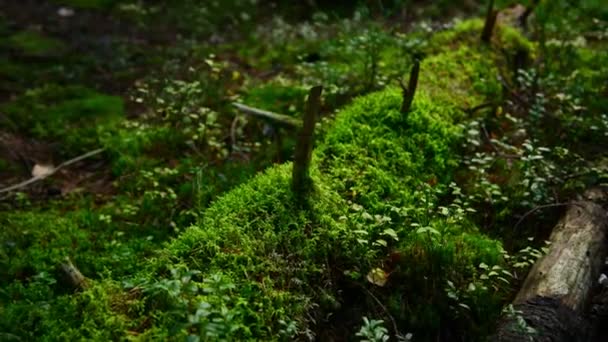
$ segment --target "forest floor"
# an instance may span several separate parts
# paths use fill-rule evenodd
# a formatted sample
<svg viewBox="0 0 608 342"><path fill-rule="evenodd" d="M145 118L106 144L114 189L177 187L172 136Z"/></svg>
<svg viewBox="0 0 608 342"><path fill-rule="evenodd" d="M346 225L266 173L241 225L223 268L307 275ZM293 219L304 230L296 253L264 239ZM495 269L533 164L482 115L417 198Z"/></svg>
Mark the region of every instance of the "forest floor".
<svg viewBox="0 0 608 342"><path fill-rule="evenodd" d="M27 340L77 337L95 339L160 337L184 328L173 324L174 312L155 302L159 291L171 293L174 280L196 275L174 275L174 269L144 275L163 255L162 249L194 225L201 225L215 200L255 178L259 172L291 160L296 131L238 113L232 106L233 101L292 116L300 116L309 87L320 83L325 87L318 141L331 131L335 114L357 97L396 86L417 58L427 59L445 48L430 44L435 33L449 32L465 17L483 16L483 6L473 1L463 7L423 3L418 6L353 8L347 5L313 10L305 5L299 11L268 3L257 5L227 2L194 7L188 0L150 5L102 0L20 1L0 0L0 188L8 188L89 152L103 149L97 154L59 169L54 174L13 191L0 191L0 339ZM440 311L418 309L416 302L396 302L392 293L369 278L374 268L352 283L339 277L346 298L350 293L367 304L348 303L337 319L324 317L314 331L297 331L298 338L315 333L325 339L346 340L356 333L364 314L382 318L393 335L410 331L423 340L449 340L456 335L480 337L491 332L500 308L509 302L530 265L542 253L544 240L562 212L565 204L584 188L608 181L608 68L608 17L589 1L574 12L565 1L533 18L524 39L529 56L503 50L496 87L482 92L500 94L495 102L478 103L462 131L463 146L454 149L454 171L438 176L452 179L442 189L441 180L420 178L416 194L430 198L412 205L442 208L442 204L462 198L461 209L470 211L466 220L484 235L497 240L511 260L496 262L509 277L488 280L479 261L473 279L450 289L448 279L425 293ZM94 285L76 295L66 290L55 269L68 257ZM470 284L488 285L497 308L483 317L485 311L473 307L480 297ZM366 255L381 261L405 254L394 250L369 250ZM509 27L521 6L502 10L502 24ZM340 305L329 293L320 306ZM394 275L416 284L416 275ZM473 323L462 330L456 326L468 319ZM177 288L177 299L188 289ZM351 206L359 211L355 194Z"/></svg>

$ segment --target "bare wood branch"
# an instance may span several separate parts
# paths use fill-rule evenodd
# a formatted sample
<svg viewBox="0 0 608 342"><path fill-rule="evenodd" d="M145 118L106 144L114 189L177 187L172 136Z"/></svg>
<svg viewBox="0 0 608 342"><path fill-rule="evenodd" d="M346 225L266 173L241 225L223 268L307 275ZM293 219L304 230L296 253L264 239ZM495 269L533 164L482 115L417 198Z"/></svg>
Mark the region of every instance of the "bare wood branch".
<svg viewBox="0 0 608 342"><path fill-rule="evenodd" d="M411 70L410 69L410 74L409 81L407 87L400 79L400 84L402 91L403 96L403 100L402 105L400 110L404 115L410 111L417 87L419 75L420 68L420 64L419 60L415 60Z"/></svg>
<svg viewBox="0 0 608 342"><path fill-rule="evenodd" d="M64 162L59 165L43 175L33 177L27 180L17 184L1 189L0 190L0 194L17 190L28 186L34 183L49 177L58 171L62 168L66 167L80 161L91 157L101 153L106 150L104 148L100 148L89 152Z"/></svg>
<svg viewBox="0 0 608 342"><path fill-rule="evenodd" d="M492 36L495 24L497 19L498 11L494 10L494 0L490 0L488 5L485 22L481 37L482 42L486 43L490 43Z"/></svg>
<svg viewBox="0 0 608 342"><path fill-rule="evenodd" d="M254 116L259 117L263 119L269 120L279 125L291 127L302 127L302 121L296 118L286 115L272 112L252 107L239 103L233 103L233 106L243 113Z"/></svg>
<svg viewBox="0 0 608 342"><path fill-rule="evenodd" d="M299 133L295 153L292 178L292 190L299 198L304 198L310 190L311 186L311 181L309 175L309 168L312 155L312 151L314 140L314 130L320 107L321 94L323 89L322 86L316 86L310 89L304 115L303 125Z"/></svg>
<svg viewBox="0 0 608 342"><path fill-rule="evenodd" d="M74 290L82 289L86 287L86 279L70 259L71 258L66 257L63 263L59 264L59 269L61 272L63 280L65 284L63 284L70 287Z"/></svg>

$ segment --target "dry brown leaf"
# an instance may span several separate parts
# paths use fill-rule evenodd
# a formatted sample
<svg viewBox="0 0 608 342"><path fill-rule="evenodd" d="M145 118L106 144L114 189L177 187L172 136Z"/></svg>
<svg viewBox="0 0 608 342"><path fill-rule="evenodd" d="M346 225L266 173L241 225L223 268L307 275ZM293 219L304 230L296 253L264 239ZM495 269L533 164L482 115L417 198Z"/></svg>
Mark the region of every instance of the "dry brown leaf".
<svg viewBox="0 0 608 342"><path fill-rule="evenodd" d="M31 173L33 177L36 177L43 178L53 173L54 167L53 165L36 164L33 168Z"/></svg>

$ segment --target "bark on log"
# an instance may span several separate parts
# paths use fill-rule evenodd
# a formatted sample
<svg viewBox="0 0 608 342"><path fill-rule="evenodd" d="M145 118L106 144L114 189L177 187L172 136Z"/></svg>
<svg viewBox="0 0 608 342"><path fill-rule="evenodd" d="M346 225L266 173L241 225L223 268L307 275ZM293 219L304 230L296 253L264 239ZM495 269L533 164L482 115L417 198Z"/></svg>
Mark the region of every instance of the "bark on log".
<svg viewBox="0 0 608 342"><path fill-rule="evenodd" d="M86 279L78 269L72 262L67 256L64 260L64 262L57 266L61 274L61 282L64 287L69 288L75 291L80 290L86 287L87 283Z"/></svg>
<svg viewBox="0 0 608 342"><path fill-rule="evenodd" d="M548 253L536 262L529 273L513 303L514 307L529 327L534 329L536 333L524 332L516 317L506 317L499 322L497 334L493 340L506 342L533 341L588 341L589 325L584 316L593 285L597 280L606 255L606 240L608 224L608 217L605 205L608 195L607 189L596 188L586 191L581 200L570 204L565 215L555 227L549 239L551 243Z"/></svg>

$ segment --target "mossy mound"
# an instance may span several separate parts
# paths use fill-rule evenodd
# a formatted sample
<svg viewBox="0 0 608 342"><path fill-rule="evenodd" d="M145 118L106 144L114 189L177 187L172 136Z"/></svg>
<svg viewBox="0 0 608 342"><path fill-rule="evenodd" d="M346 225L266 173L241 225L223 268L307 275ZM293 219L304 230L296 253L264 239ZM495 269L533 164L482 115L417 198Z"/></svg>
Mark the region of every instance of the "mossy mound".
<svg viewBox="0 0 608 342"><path fill-rule="evenodd" d="M71 153L100 146L97 131L100 126L105 126L114 124L124 117L124 106L121 98L102 94L94 90L80 86L66 86L49 85L31 90L16 100L3 106L2 110L8 115L9 123L3 123L7 128L26 133L35 138L62 143L62 150Z"/></svg>
<svg viewBox="0 0 608 342"><path fill-rule="evenodd" d="M501 243L484 236L463 215L437 214L438 198L432 195L435 189L447 187L456 164L458 145L462 136L460 123L466 118L459 108L477 105L487 96L496 96L498 87L494 77L493 56L490 50L464 47L427 59L421 68L423 77L412 112L405 114L399 112L400 94L395 88L361 97L337 115L335 124L315 153L313 172L315 190L305 210L298 206L289 187L291 165L276 167L219 199L205 212L203 220L172 242L158 262L157 274L166 277L167 273L192 272L177 298L165 298L172 293L164 290L164 301L157 294L146 299L151 303L179 303L181 308L162 306L153 315L159 317L159 326L184 326L180 334L230 339L272 339L291 338L310 330L318 330L322 318L330 314L338 315L354 298L343 297L344 291L357 285L366 287L374 273L391 274L380 293L393 299L394 315L420 336L441 325L444 319L454 318L444 286L451 283L459 290L477 279L478 264L497 265L503 261ZM490 292L481 290L468 295L496 316L498 307ZM168 330L149 331L156 339L170 334ZM387 255L398 255L398 261L389 265L386 261ZM360 303L357 310L366 313L366 304ZM209 281L218 283L209 288ZM182 314L168 314L177 310Z"/></svg>

